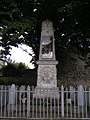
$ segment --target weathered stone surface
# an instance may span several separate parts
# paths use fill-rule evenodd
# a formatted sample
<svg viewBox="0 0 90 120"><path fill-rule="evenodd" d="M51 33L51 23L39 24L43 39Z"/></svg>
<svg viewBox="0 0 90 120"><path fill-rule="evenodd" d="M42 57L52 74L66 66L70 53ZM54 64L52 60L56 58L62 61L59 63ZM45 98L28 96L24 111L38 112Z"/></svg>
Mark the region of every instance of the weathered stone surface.
<svg viewBox="0 0 90 120"><path fill-rule="evenodd" d="M32 96L37 97L57 97L55 98L59 97L59 92L57 86L57 73L56 66L58 63L58 61L56 61L55 56L55 51L54 38L54 34L53 23L51 21L47 20L43 22L42 23L41 38L40 46L40 50L39 59L37 62L38 66L37 84L37 86L35 90L35 94ZM50 90L53 88L54 91ZM42 89L44 88L45 90Z"/></svg>
<svg viewBox="0 0 90 120"><path fill-rule="evenodd" d="M38 75L37 86L40 87L50 87L48 88L56 87L57 86L56 73L56 66L54 65L39 65L38 71Z"/></svg>
<svg viewBox="0 0 90 120"><path fill-rule="evenodd" d="M48 60L46 59L51 60L55 60L55 49L54 40L55 42L54 38L54 34L53 23L51 21L47 20L43 21L42 23L41 36L40 47L39 60Z"/></svg>
<svg viewBox="0 0 90 120"><path fill-rule="evenodd" d="M54 98L58 99L60 97L59 92L59 91L58 87L51 87L53 88L48 87L46 88L36 87L35 92L35 94L33 94L33 97L38 98L48 98L46 97L51 98L49 97L56 99Z"/></svg>

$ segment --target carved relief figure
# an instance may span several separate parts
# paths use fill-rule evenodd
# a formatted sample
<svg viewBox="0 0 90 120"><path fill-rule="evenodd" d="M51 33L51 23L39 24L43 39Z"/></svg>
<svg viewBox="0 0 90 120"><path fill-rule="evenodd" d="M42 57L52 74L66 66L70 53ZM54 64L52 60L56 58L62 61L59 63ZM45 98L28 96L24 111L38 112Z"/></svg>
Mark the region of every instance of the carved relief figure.
<svg viewBox="0 0 90 120"><path fill-rule="evenodd" d="M53 56L53 37L51 36L43 36L42 39L42 58L52 58Z"/></svg>
<svg viewBox="0 0 90 120"><path fill-rule="evenodd" d="M39 72L41 73L39 74L41 79L41 80L39 81L41 85L41 83L47 84L50 84L55 78L55 73L54 75L55 69L55 67L53 66L46 66L43 68L41 68ZM52 69L52 70L51 71L51 69ZM54 84L54 83L53 82L53 84Z"/></svg>

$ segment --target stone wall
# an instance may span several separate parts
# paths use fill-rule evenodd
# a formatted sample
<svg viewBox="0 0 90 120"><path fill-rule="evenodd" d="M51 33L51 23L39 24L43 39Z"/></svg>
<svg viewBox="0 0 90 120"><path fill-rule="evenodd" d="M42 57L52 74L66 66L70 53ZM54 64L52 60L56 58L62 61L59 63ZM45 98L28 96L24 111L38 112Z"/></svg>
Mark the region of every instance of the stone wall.
<svg viewBox="0 0 90 120"><path fill-rule="evenodd" d="M77 57L79 56L73 56L71 57L70 57L65 60L63 60L59 61L59 63L57 67L58 74L57 78L58 76L58 85L62 85L62 84L66 86L71 85L76 85L74 86L79 85L81 85L79 84L90 86L90 68L87 68L86 70L85 65L85 61L79 58Z"/></svg>

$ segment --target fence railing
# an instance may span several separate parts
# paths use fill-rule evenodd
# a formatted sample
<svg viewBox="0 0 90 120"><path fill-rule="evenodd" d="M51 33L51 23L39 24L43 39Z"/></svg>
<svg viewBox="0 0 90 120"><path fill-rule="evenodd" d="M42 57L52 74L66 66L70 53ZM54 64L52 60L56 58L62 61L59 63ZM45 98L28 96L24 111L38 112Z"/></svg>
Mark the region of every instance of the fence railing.
<svg viewBox="0 0 90 120"><path fill-rule="evenodd" d="M86 87L80 86L76 87L76 88L72 86L64 88L63 86L60 87L58 93L59 91L59 97L45 97L36 97L32 96L35 94L35 88L33 87L27 86L14 86L16 85L8 86L2 86L4 85L0 86L0 118L11 118L11 119L15 118L36 119L73 119L90 119L90 87ZM42 91L43 93L45 89L43 89L43 91L41 89L40 94ZM47 90L47 95L48 93L48 88ZM50 94L50 90L49 88L49 92ZM53 94L55 94L54 91Z"/></svg>

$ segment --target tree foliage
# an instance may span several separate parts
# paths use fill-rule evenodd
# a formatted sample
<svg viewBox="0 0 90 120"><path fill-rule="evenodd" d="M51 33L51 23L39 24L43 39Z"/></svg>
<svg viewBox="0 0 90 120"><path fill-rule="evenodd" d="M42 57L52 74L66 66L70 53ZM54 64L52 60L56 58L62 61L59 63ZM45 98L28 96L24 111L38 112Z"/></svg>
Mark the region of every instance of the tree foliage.
<svg viewBox="0 0 90 120"><path fill-rule="evenodd" d="M1 69L1 73L2 71L3 76L9 76L7 77L13 76L11 77L18 76L22 76L24 70L27 69L27 66L24 64L20 62L21 63L7 63L7 65L4 65Z"/></svg>
<svg viewBox="0 0 90 120"><path fill-rule="evenodd" d="M53 22L55 31L56 47L57 58L59 59L59 54L60 50L64 50L70 52L76 52L81 54L84 55L88 54L90 51L90 11L90 1L88 0L41 0L1 0L0 3L0 35L2 38L0 41L0 45L5 49L1 51L1 52L4 58L7 54L9 54L10 45L17 46L17 43L24 43L28 45L33 48L34 51L36 56L35 58L37 59L39 50L39 45L41 29L41 25L42 21L46 19L50 19ZM21 35L25 36L23 37L25 38L20 38Z"/></svg>

